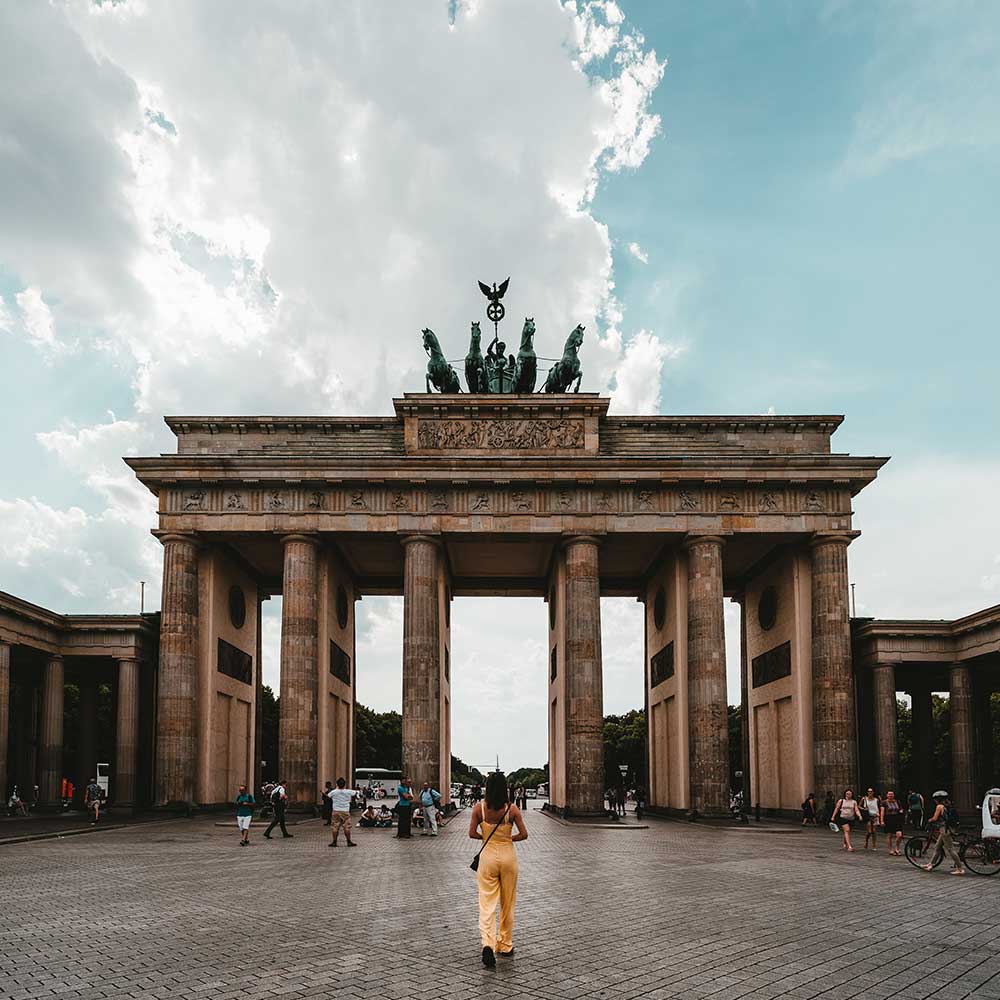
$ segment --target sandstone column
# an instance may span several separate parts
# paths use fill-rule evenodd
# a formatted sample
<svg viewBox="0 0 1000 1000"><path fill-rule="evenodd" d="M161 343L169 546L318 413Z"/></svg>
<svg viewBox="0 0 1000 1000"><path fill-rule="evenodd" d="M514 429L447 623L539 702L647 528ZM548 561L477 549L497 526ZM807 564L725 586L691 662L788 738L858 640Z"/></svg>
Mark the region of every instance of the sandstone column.
<svg viewBox="0 0 1000 1000"><path fill-rule="evenodd" d="M565 568L565 662L566 718L566 810L573 815L597 815L603 813L605 780L602 731L603 727L603 696L598 538L582 535L569 537L564 544Z"/></svg>
<svg viewBox="0 0 1000 1000"><path fill-rule="evenodd" d="M97 740L97 679L87 665L79 679L78 732L77 752L74 775L74 800L81 808L84 801L86 788L90 778L96 776Z"/></svg>
<svg viewBox="0 0 1000 1000"><path fill-rule="evenodd" d="M950 734L952 765L952 799L961 812L969 816L976 806L975 797L974 763L972 741L972 696L970 670L966 664L956 663L950 668Z"/></svg>
<svg viewBox="0 0 1000 1000"><path fill-rule="evenodd" d="M8 776L9 770L7 757L9 737L10 665L11 644L7 643L0 643L0 799L5 807L8 796Z"/></svg>
<svg viewBox="0 0 1000 1000"><path fill-rule="evenodd" d="M45 666L44 678L41 741L41 759L40 802L47 805L57 805L61 799L64 706L64 662L62 656L54 655L49 658Z"/></svg>
<svg viewBox="0 0 1000 1000"><path fill-rule="evenodd" d="M440 542L432 536L415 534L402 537L405 556L404 582L402 768L412 787L419 789L424 781L437 785L440 780L441 725L440 684L440 632L438 584Z"/></svg>
<svg viewBox="0 0 1000 1000"><path fill-rule="evenodd" d="M905 793L899 786L895 668L893 664L876 664L873 669L873 693L878 794L884 795L887 790L893 789L898 799L902 800Z"/></svg>
<svg viewBox="0 0 1000 1000"><path fill-rule="evenodd" d="M163 584L161 602L160 657L158 681L155 804L162 806L181 804L193 803L198 741L197 724L199 600L198 575L198 545L193 535L171 534L160 537L164 548Z"/></svg>
<svg viewBox="0 0 1000 1000"><path fill-rule="evenodd" d="M980 685L974 694L974 710L976 722L977 739L974 745L976 757L979 764L979 773L983 780L993 782L993 762L994 754L992 728L991 691L984 676Z"/></svg>
<svg viewBox="0 0 1000 1000"><path fill-rule="evenodd" d="M729 768L723 592L722 537L710 535L695 535L687 538L683 545L688 557L687 587L688 591L687 652L689 751L689 785L692 812L699 815L720 816L729 814Z"/></svg>
<svg viewBox="0 0 1000 1000"><path fill-rule="evenodd" d="M911 722L913 769L915 785L915 790L923 794L928 805L930 805L929 797L934 790L930 786L933 780L932 740L933 726L932 693L928 684L912 684L909 691L911 698Z"/></svg>
<svg viewBox="0 0 1000 1000"><path fill-rule="evenodd" d="M848 601L847 547L852 539L846 535L817 535L811 542L812 557L811 590L812 622L812 657L814 756L814 781L819 795L830 789L838 797L847 786L855 786L857 781L857 744Z"/></svg>
<svg viewBox="0 0 1000 1000"><path fill-rule="evenodd" d="M278 778L284 781L291 809L306 809L315 806L318 796L316 779L318 744L317 711L318 683L318 539L312 536L290 535L284 538L284 555L280 682L279 750L281 773Z"/></svg>
<svg viewBox="0 0 1000 1000"><path fill-rule="evenodd" d="M118 659L118 695L117 699L115 787L111 791L115 805L133 807L136 801L136 791L139 701L139 662L135 659Z"/></svg>

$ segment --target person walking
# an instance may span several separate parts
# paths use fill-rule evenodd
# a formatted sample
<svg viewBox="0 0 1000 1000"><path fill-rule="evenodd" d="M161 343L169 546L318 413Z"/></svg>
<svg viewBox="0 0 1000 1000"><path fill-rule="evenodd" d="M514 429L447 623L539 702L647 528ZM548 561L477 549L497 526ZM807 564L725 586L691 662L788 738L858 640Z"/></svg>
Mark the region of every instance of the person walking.
<svg viewBox="0 0 1000 1000"><path fill-rule="evenodd" d="M469 838L484 841L478 857L477 879L479 902L479 922L482 950L482 963L490 969L496 966L496 955L509 956L515 951L512 939L518 875L518 862L513 844L527 839L528 833L519 807L508 801L506 782L501 772L493 772L487 777L485 801L474 805L470 819ZM497 911L499 905L499 933L497 933Z"/></svg>
<svg viewBox="0 0 1000 1000"><path fill-rule="evenodd" d="M636 790L636 819L640 821L642 820L646 804L646 795L644 787L640 786Z"/></svg>
<svg viewBox="0 0 1000 1000"><path fill-rule="evenodd" d="M609 787L606 791L606 798L608 805L608 814L612 817L617 819L617 807L614 787Z"/></svg>
<svg viewBox="0 0 1000 1000"><path fill-rule="evenodd" d="M295 836L287 832L285 818L287 803L287 795L283 780L279 780L272 791L270 799L274 812L273 819L264 834L264 838L271 839L271 833L275 826L280 826L283 838L289 838Z"/></svg>
<svg viewBox="0 0 1000 1000"><path fill-rule="evenodd" d="M925 804L924 798L921 793L911 789L908 794L908 817L911 827L915 829L922 829L924 824Z"/></svg>
<svg viewBox="0 0 1000 1000"><path fill-rule="evenodd" d="M324 793L324 798L330 803L331 813L332 839L329 847L336 847L340 830L343 829L348 847L357 846L351 838L351 825L350 808L353 796L357 794L355 790L346 788L346 780L342 777L337 779L336 788L332 788Z"/></svg>
<svg viewBox="0 0 1000 1000"><path fill-rule="evenodd" d="M946 791L941 790L933 793L935 808L928 823L929 829L939 831L936 848L930 862L922 867L930 872L946 853L952 861L953 865L950 875L964 875L965 871L960 858L954 846L953 837L959 826L958 815Z"/></svg>
<svg viewBox="0 0 1000 1000"><path fill-rule="evenodd" d="M423 810L425 823L421 835L438 836L437 816L439 812L441 797L440 792L433 788L428 782L424 782L420 795L420 803Z"/></svg>
<svg viewBox="0 0 1000 1000"><path fill-rule="evenodd" d="M85 791L85 805L91 815L91 825L97 825L99 821L102 798L102 790L95 777L91 777Z"/></svg>
<svg viewBox="0 0 1000 1000"><path fill-rule="evenodd" d="M803 827L810 823L815 827L817 824L817 805L814 792L810 792L801 804L802 814L802 825Z"/></svg>
<svg viewBox="0 0 1000 1000"><path fill-rule="evenodd" d="M868 850L869 839L871 841L873 851L877 851L877 830L879 821L881 806L880 800L872 788L868 788L865 795L860 802L860 806L865 827L865 838L864 849Z"/></svg>
<svg viewBox="0 0 1000 1000"><path fill-rule="evenodd" d="M626 813L627 791L622 783L620 784L617 793L617 801L619 813L622 817L625 817Z"/></svg>
<svg viewBox="0 0 1000 1000"><path fill-rule="evenodd" d="M901 856L900 850L903 832L903 812L901 804L895 797L894 790L887 790L881 809L880 821L885 833L889 855Z"/></svg>
<svg viewBox="0 0 1000 1000"><path fill-rule="evenodd" d="M329 780L325 782L325 787L322 795L321 808L321 813L323 820L323 825L330 826L332 822L332 815L333 809L330 794L333 790L333 783Z"/></svg>
<svg viewBox="0 0 1000 1000"><path fill-rule="evenodd" d="M843 848L851 853L855 851L851 843L851 826L861 822L861 814L857 802L853 797L853 790L849 788L844 791L843 796L836 803L834 809L835 821L843 833Z"/></svg>
<svg viewBox="0 0 1000 1000"><path fill-rule="evenodd" d="M396 839L411 839L412 808L414 796L406 778L401 776L400 782L397 788L398 802L396 807L398 820Z"/></svg>
<svg viewBox="0 0 1000 1000"><path fill-rule="evenodd" d="M249 831L255 803L254 796L248 792L246 784L241 784L234 802L236 809L238 827L241 833L240 846L249 846Z"/></svg>

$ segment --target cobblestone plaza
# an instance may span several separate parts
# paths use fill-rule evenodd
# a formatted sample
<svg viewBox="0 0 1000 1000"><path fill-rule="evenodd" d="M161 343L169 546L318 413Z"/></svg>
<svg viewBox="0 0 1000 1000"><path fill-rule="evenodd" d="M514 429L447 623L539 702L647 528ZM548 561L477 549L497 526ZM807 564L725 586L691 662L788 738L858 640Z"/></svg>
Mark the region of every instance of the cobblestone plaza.
<svg viewBox="0 0 1000 1000"><path fill-rule="evenodd" d="M487 971L479 963L475 879L467 867L475 847L466 836L467 811L459 814L436 840L418 837L401 845L385 831L358 830L359 849L331 848L318 819L296 824L293 839L265 841L255 827L251 849L240 850L235 827L218 826L219 817L167 821L89 835L0 847L0 994L15 1000L40 997L240 997L533 998L810 997L1000 998L1000 887L991 879L922 873L885 853L845 855L828 831L751 832L653 820L645 830L580 828L531 812L529 841L519 847L520 877L513 956Z"/></svg>

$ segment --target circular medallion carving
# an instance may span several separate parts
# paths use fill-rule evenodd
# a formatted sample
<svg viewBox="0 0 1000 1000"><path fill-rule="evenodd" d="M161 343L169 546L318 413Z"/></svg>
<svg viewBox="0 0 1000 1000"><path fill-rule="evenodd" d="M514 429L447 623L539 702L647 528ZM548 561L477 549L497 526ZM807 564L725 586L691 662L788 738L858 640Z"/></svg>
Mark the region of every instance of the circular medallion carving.
<svg viewBox="0 0 1000 1000"><path fill-rule="evenodd" d="M666 609L666 597L664 588L661 586L658 590L655 597L653 612L654 625L657 630L662 629L665 623Z"/></svg>
<svg viewBox="0 0 1000 1000"><path fill-rule="evenodd" d="M554 630L556 626L556 589L554 586L550 589L549 600L549 613L550 629Z"/></svg>
<svg viewBox="0 0 1000 1000"><path fill-rule="evenodd" d="M343 585L338 585L336 596L336 608L338 624L341 629L346 629L349 617L349 605L347 592Z"/></svg>
<svg viewBox="0 0 1000 1000"><path fill-rule="evenodd" d="M757 613L759 626L765 631L770 630L776 622L778 606L778 597L774 586L768 586L762 591L758 604Z"/></svg>
<svg viewBox="0 0 1000 1000"><path fill-rule="evenodd" d="M237 585L233 585L229 591L228 600L230 621L235 628L240 629L244 626L246 618L246 602L244 593L241 587Z"/></svg>

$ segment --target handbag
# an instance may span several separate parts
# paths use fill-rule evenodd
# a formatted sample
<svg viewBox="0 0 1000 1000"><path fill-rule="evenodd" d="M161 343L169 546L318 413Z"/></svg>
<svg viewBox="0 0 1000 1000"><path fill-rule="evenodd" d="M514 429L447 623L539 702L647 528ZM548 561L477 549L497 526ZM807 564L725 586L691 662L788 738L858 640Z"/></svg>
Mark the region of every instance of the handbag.
<svg viewBox="0 0 1000 1000"><path fill-rule="evenodd" d="M470 869L477 872L479 867L480 856L495 832L505 821L510 808L510 803L508 802L507 807L500 823L496 824L484 843L473 859L470 865Z"/></svg>

